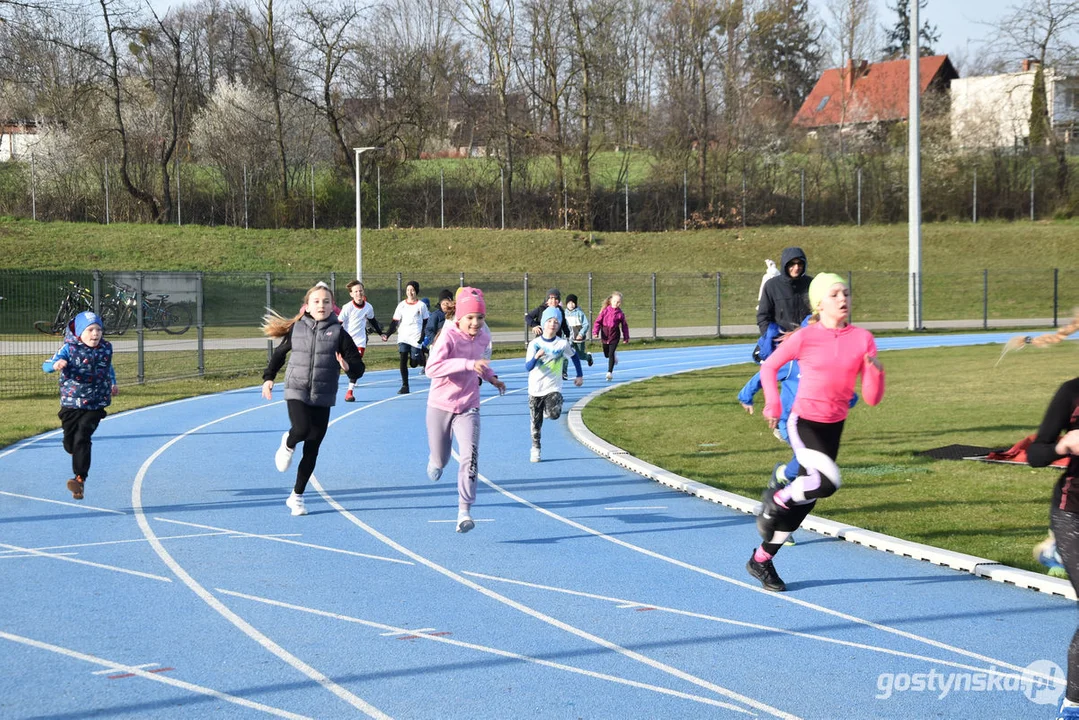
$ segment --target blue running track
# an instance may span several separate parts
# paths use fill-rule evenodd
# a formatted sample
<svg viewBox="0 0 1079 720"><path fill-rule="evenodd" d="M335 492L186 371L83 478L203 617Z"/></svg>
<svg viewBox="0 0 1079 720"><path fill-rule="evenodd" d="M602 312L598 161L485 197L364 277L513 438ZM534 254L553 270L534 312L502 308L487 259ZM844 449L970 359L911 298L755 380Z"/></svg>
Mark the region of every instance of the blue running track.
<svg viewBox="0 0 1079 720"><path fill-rule="evenodd" d="M284 504L294 476L275 471L272 457L288 421L283 403L263 401L256 387L109 416L94 438L94 463L84 502L72 501L64 486L71 465L55 432L0 450L0 718L160 717L627 718L1051 718L1063 688L1045 678L1065 662L1067 642L1077 626L1074 602L804 532L780 565L791 591L768 594L743 569L757 538L752 517L662 487L595 456L571 437L564 420L544 424L543 463L529 463L528 413L523 359L494 363L511 391L501 398L484 385L479 494L472 533L455 534L455 462L438 484L426 479L425 378L412 379L413 394L399 397L397 371L367 374L353 404L338 403L307 498L308 517L292 517ZM745 362L750 347L740 345L622 352L618 380ZM1005 335L881 339L881 349L1002 341ZM604 383L597 364L581 389L566 384L567 407Z"/></svg>

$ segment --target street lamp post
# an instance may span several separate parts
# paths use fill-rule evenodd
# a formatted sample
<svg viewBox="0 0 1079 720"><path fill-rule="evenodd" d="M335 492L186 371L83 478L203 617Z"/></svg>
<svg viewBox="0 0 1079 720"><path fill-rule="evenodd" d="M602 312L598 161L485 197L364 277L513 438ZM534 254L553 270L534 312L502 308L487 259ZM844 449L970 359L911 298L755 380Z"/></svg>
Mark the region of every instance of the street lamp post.
<svg viewBox="0 0 1079 720"><path fill-rule="evenodd" d="M380 149L371 145L370 147L360 147L354 148L355 156L355 204L356 226L356 279L362 281L362 229L361 206L361 188L360 155L367 151Z"/></svg>

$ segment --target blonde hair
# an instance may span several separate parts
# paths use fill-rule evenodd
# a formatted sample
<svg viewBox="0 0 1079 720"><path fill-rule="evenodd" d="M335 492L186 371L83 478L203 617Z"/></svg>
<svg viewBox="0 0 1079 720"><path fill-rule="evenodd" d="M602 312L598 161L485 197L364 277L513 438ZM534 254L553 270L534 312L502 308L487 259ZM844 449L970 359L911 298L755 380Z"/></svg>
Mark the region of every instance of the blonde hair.
<svg viewBox="0 0 1079 720"><path fill-rule="evenodd" d="M624 297L622 293L618 291L614 291L609 295L605 298L601 305L601 310L606 307L611 306L613 297L617 296L624 299Z"/></svg>
<svg viewBox="0 0 1079 720"><path fill-rule="evenodd" d="M325 284L319 284L309 289L305 294L300 311L293 318L287 318L281 315L271 308L267 308L267 312L263 317L261 328L264 334L272 338L278 338L286 336L290 331L295 323L299 321L306 312L308 303L312 294L316 292L325 292L330 296L331 304L334 302L333 294Z"/></svg>
<svg viewBox="0 0 1079 720"><path fill-rule="evenodd" d="M1055 331L1036 336L1016 336L1008 340L1005 344L1001 354L1001 359L1008 351L1021 349L1027 345L1032 345L1036 347L1046 347L1061 343L1070 335L1079 330L1079 308L1075 308L1069 323Z"/></svg>

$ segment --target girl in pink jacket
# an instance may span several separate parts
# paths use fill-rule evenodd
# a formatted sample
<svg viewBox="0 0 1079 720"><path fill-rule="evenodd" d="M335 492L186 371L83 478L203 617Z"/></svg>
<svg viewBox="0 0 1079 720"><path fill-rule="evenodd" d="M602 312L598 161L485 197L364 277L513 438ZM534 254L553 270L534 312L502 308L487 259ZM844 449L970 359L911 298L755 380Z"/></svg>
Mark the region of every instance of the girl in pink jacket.
<svg viewBox="0 0 1079 720"><path fill-rule="evenodd" d="M599 338L602 345L604 357L608 359L607 381L612 380L614 367L617 363L616 352L619 342L619 331L621 331L621 341L626 343L630 341L627 321L621 307L623 297L620 292L614 292L604 300L602 307L595 320L593 327L593 336Z"/></svg>
<svg viewBox="0 0 1079 720"><path fill-rule="evenodd" d="M439 480L450 458L452 437L457 439L459 459L458 485L459 503L456 531L464 534L475 527L469 510L475 499L478 466L480 378L484 378L503 394L506 388L490 368L491 335L484 322L486 309L483 293L478 288L464 287L458 291L454 321L446 323L432 347L426 366L426 375L431 379L426 419L430 452L427 470L428 477L433 481Z"/></svg>
<svg viewBox="0 0 1079 720"><path fill-rule="evenodd" d="M801 374L799 389L788 421L789 438L801 468L799 476L784 488L765 490L756 524L763 541L747 564L747 569L768 591L786 590L771 561L789 535L797 529L813 508L817 499L832 495L841 484L840 472L835 463L843 427L858 376L862 376L862 397L870 405L878 405L884 394L884 371L878 360L874 337L867 330L850 325L850 292L844 278L832 273L820 273L809 286L809 301L816 321L788 336L761 366L761 380L765 395L764 414L770 427L775 428L782 411L776 379L778 369L793 359L798 360Z"/></svg>

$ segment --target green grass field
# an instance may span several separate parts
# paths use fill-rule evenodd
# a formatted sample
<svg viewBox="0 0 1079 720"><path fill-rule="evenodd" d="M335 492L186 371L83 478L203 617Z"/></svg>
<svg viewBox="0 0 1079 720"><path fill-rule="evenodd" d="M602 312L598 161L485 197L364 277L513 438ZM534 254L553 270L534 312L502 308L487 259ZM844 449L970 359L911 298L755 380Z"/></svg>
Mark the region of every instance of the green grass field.
<svg viewBox="0 0 1079 720"><path fill-rule="evenodd" d="M942 461L920 456L920 452L952 444L1007 448L1036 429L1056 387L1077 374L1079 343L1067 343L1043 351L1028 349L1006 356L997 368L1000 346L881 352L887 375L887 395L877 408L860 404L852 410L845 427L839 464L843 472L843 487L833 496L817 503L816 514L868 529L1033 570L1042 569L1032 560L1031 549L1047 532L1050 491L1060 471L966 461ZM634 455L686 477L754 499L759 498L774 463L789 459L789 449L775 439L759 412L764 400L758 398L757 413L749 417L737 402L736 394L755 369L751 364L651 380L618 388L599 397L586 408L583 418L591 430Z"/></svg>

